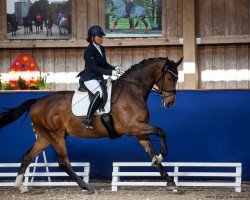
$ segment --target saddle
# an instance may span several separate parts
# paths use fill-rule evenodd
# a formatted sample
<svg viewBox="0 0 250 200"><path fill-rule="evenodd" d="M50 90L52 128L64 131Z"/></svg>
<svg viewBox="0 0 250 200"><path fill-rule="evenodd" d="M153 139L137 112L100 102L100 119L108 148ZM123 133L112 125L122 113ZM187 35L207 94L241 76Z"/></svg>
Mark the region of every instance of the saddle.
<svg viewBox="0 0 250 200"><path fill-rule="evenodd" d="M76 116L86 116L87 114L90 103L90 100L88 91L81 87L78 89L79 88L75 89L75 91L72 100L72 113ZM105 113L109 113L111 109L111 100L112 84L111 79L108 79L107 82L107 94L108 92L107 98L106 105L105 103L104 109L97 109L95 115L101 115Z"/></svg>

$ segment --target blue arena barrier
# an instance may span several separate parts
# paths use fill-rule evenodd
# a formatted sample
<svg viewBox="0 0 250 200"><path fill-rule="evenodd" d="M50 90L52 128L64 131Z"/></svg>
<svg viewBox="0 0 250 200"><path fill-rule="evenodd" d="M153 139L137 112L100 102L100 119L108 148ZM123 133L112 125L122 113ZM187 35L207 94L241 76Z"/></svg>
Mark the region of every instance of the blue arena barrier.
<svg viewBox="0 0 250 200"><path fill-rule="evenodd" d="M148 103L151 115L151 125L162 127L167 132L167 141L169 153L164 162L242 162L243 180L250 180L250 139L249 128L250 108L249 104L250 100L250 90L210 90L208 91L178 91L175 105L169 109L165 109L161 104L161 99L159 95L152 93L149 98ZM113 162L150 162L150 159L134 137L123 136L121 139L112 140L108 139L85 139L68 136L67 141L67 147L69 154L69 158L71 162L91 162L90 174L90 178L101 179L111 179ZM35 140L29 117L23 123L24 115L13 123L5 127L0 130L0 163L9 162L20 162L23 155ZM49 94L52 92L23 92L5 93L0 93L0 107L14 107L31 98L38 98ZM50 146L46 151L48 162L56 162L57 158L53 149ZM159 151L159 138L152 136L152 142L157 151Z"/></svg>

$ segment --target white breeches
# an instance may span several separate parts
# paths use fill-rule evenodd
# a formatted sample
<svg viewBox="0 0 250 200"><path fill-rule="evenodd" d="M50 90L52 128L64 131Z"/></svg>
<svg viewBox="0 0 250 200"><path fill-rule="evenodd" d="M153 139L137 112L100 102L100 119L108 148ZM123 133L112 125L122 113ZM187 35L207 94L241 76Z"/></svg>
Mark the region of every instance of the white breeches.
<svg viewBox="0 0 250 200"><path fill-rule="evenodd" d="M98 91L100 92L100 96L102 99L103 94L99 81L98 81L94 79L92 80L91 80L84 82L84 85L94 94Z"/></svg>

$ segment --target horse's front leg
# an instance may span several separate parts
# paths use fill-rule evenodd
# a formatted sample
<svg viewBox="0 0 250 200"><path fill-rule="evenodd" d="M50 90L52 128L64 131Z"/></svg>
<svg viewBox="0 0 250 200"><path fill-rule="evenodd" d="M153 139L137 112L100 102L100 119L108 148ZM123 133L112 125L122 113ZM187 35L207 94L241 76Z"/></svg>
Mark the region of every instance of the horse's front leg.
<svg viewBox="0 0 250 200"><path fill-rule="evenodd" d="M144 125L140 125L137 131L138 132L134 134L137 135L156 135L160 138L160 154L159 156L155 155L152 159L152 165L155 165L161 162L167 154L168 153L167 149L166 140L166 135L162 128L150 126L149 124L142 124Z"/></svg>
<svg viewBox="0 0 250 200"><path fill-rule="evenodd" d="M141 146L142 146L152 159L156 156L154 148L153 149L152 145L149 140L149 136L145 136L145 135L143 136L137 136L137 138ZM171 187L171 188L173 191L177 191L177 189L174 181L172 177L170 177L165 169L160 162L156 164L156 168L157 167L162 178L166 180L167 184L167 186Z"/></svg>
<svg viewBox="0 0 250 200"><path fill-rule="evenodd" d="M158 127L153 127L154 131L153 133L157 135L158 137L159 135L160 141L160 154L158 157L157 155L153 158L152 163L154 165L156 165L162 161L164 157L166 157L168 153L166 141L166 135L163 129Z"/></svg>
<svg viewBox="0 0 250 200"><path fill-rule="evenodd" d="M134 31L137 26L138 26L140 20L141 19L137 18L136 17L135 24L130 30L130 31Z"/></svg>
<svg viewBox="0 0 250 200"><path fill-rule="evenodd" d="M111 32L114 31L115 27L117 24L119 20L119 18L112 18L113 27L111 28Z"/></svg>

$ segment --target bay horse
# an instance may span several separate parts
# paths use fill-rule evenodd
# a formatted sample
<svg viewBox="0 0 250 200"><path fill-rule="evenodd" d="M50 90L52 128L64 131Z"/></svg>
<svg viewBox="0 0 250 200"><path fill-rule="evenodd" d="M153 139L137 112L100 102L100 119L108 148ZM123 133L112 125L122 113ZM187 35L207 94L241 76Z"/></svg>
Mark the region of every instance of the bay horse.
<svg viewBox="0 0 250 200"><path fill-rule="evenodd" d="M147 60L144 60L128 69L123 75L119 77L113 87L111 100L112 104L110 114L113 118L114 128L119 136L126 134L136 137L140 144L150 156L152 160L152 164L156 166L167 185L173 189L176 187L174 180L168 174L162 165L161 162L167 154L166 135L163 129L149 125L149 110L147 104L147 100L150 93L153 90L159 93L162 98L162 103L164 107L169 108L174 104L176 95L176 85L178 78L178 72L177 67L182 63L183 57L177 63L167 58L152 58ZM94 129L86 129L81 123L84 117L77 117L73 115L71 108L71 102L74 91L59 91L41 98L34 99L30 99L18 106L7 110L0 113L0 129L5 126L13 122L24 113L30 112L30 116L37 139L33 146L24 154L15 183L15 187L19 189L21 193L29 191L23 185L23 180L26 169L33 160L51 144L57 153L59 166L83 189L90 194L96 193L94 188L82 180L73 170L71 166L66 148L65 140L68 135L72 135L82 138L103 138L108 137L108 133L101 121L101 116L95 116L92 122ZM149 136L152 134L157 135L160 139L160 154L157 155L151 144Z"/></svg>
<svg viewBox="0 0 250 200"><path fill-rule="evenodd" d="M148 32L148 24L145 19L147 15L148 17L152 28L156 28L157 26L153 20L148 10L145 8L141 6L135 5L131 10L130 14L128 18L131 19L135 19L135 25L132 25L130 20L130 31L134 31L137 26L138 26L140 20L141 21L144 23L145 27L145 32ZM116 11L116 15L112 18L113 27L112 25L111 31L114 31L115 27L120 19L126 17L126 5L124 1L122 0L111 0L111 2L112 8Z"/></svg>

